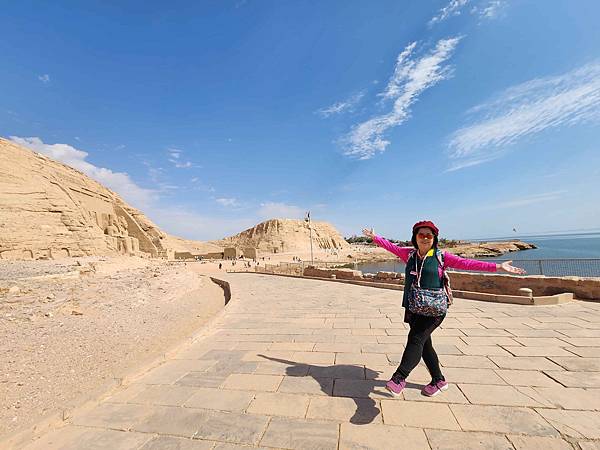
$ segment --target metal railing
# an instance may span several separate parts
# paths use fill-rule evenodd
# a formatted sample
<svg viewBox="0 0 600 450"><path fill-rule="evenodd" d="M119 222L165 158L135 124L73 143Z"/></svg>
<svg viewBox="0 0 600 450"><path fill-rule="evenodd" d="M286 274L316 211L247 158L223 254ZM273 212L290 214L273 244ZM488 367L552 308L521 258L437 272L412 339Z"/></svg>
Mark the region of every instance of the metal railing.
<svg viewBox="0 0 600 450"><path fill-rule="evenodd" d="M560 276L600 277L600 259L596 258L579 258L575 259L532 259L512 260L512 265L525 269L528 275ZM391 261L383 263L362 263L356 265L357 270L361 270L364 272L374 272L381 271L404 272L405 268L405 264L398 261ZM498 263L505 261L507 259L486 258L481 260Z"/></svg>
<svg viewBox="0 0 600 450"><path fill-rule="evenodd" d="M538 275L562 277L567 276L590 277L600 277L600 259L596 258L581 258L577 259L534 259L512 260L512 265L525 269L528 275ZM340 268L348 268L356 270L360 270L364 273L376 273L380 271L399 272L404 274L405 268L405 263L397 261L365 262L361 263L340 261L334 262L316 261L312 264L306 261L274 264L265 264L261 267L264 269L284 268L290 270L294 270L302 273L305 267L312 266L319 268L329 269ZM488 258L482 259L483 261L501 263L507 259ZM460 272L469 272L471 271L456 270Z"/></svg>

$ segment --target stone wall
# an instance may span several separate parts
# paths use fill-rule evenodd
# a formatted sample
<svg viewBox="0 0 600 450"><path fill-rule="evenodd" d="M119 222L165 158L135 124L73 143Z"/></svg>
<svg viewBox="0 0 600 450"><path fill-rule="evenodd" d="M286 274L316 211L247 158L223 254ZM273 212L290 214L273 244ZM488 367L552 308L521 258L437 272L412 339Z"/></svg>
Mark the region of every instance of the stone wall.
<svg viewBox="0 0 600 450"><path fill-rule="evenodd" d="M519 288L531 288L534 296L547 296L571 291L579 299L600 300L600 278L559 277L531 276L516 277L516 276L493 274L474 274L458 272L449 272L453 289L459 290L497 294L519 295Z"/></svg>

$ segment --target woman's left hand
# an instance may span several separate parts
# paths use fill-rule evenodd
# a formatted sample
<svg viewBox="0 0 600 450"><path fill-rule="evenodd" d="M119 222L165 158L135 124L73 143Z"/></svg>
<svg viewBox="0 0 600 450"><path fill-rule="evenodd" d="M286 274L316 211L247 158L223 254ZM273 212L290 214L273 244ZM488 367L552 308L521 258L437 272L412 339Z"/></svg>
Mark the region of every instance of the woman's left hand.
<svg viewBox="0 0 600 450"><path fill-rule="evenodd" d="M526 273L527 272L523 269L512 265L512 261L505 261L500 264L497 265L498 268L508 273L518 274L521 275Z"/></svg>

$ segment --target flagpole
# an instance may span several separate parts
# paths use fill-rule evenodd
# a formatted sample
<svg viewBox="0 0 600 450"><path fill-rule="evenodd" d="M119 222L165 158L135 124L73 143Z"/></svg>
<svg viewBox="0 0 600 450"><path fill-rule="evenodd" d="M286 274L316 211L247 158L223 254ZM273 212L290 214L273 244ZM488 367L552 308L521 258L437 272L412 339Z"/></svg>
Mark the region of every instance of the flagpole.
<svg viewBox="0 0 600 450"><path fill-rule="evenodd" d="M311 261L311 265L315 266L314 265L313 251L312 234L312 228L310 216L310 212L309 210L307 214L308 222L310 237L310 243Z"/></svg>

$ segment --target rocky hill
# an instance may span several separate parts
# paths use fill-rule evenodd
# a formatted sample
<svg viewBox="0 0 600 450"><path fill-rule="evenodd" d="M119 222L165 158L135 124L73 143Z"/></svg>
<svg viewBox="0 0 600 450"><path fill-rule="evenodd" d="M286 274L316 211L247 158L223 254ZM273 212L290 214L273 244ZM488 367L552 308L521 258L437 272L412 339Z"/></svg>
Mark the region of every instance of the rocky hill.
<svg viewBox="0 0 600 450"><path fill-rule="evenodd" d="M213 243L226 247L235 247L239 248L250 247L255 248L264 253L278 253L305 252L310 249L310 231L308 222L303 220L281 219L270 219L238 234ZM324 222L311 222L312 230L312 241L314 250L343 250L351 247L331 224Z"/></svg>
<svg viewBox="0 0 600 450"><path fill-rule="evenodd" d="M120 254L158 256L167 256L169 236L164 233L141 212L128 205L115 193L77 170L0 137L0 259L45 259L72 256L111 255Z"/></svg>

